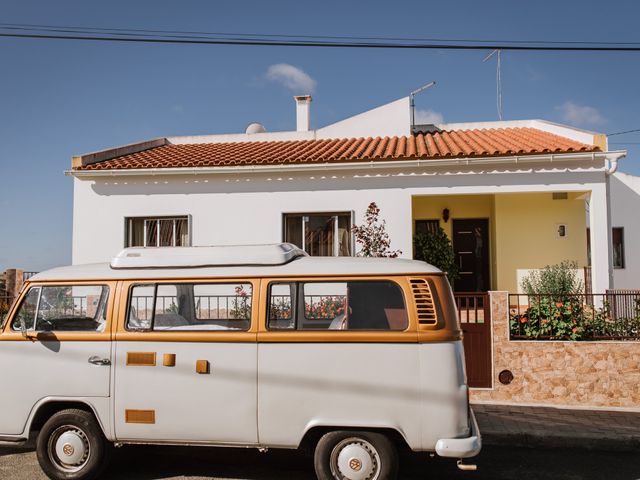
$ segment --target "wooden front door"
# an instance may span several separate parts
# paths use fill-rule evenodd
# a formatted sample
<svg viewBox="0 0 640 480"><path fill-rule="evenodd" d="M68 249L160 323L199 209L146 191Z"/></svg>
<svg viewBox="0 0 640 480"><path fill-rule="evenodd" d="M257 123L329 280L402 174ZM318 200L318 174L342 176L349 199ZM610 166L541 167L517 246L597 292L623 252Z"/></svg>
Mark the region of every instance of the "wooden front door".
<svg viewBox="0 0 640 480"><path fill-rule="evenodd" d="M454 283L454 289L458 292L487 292L490 288L489 253L489 236L488 229L489 223L488 219L453 219L452 223L453 231L453 247L459 271L459 276Z"/></svg>

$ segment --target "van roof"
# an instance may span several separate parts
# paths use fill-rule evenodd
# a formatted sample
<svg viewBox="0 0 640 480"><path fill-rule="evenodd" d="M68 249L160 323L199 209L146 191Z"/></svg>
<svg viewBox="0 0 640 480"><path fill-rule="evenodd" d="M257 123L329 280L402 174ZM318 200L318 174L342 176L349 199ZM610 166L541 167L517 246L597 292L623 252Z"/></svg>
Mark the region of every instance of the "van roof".
<svg viewBox="0 0 640 480"><path fill-rule="evenodd" d="M133 279L210 278L261 277L321 275L353 275L418 274L441 273L439 269L422 261L403 259L348 257L315 257L303 256L281 265L270 265L214 266L182 268L140 268L114 269L108 263L86 264L55 268L40 273L30 278L30 281L97 280Z"/></svg>

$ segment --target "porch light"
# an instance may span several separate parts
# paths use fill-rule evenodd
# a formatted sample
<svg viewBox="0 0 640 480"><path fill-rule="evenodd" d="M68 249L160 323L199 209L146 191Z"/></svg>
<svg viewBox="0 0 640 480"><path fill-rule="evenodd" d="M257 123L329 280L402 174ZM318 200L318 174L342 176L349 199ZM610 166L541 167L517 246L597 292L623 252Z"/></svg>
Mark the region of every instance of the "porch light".
<svg viewBox="0 0 640 480"><path fill-rule="evenodd" d="M448 222L448 221L450 217L450 212L448 208L445 208L442 213L442 217L445 223Z"/></svg>

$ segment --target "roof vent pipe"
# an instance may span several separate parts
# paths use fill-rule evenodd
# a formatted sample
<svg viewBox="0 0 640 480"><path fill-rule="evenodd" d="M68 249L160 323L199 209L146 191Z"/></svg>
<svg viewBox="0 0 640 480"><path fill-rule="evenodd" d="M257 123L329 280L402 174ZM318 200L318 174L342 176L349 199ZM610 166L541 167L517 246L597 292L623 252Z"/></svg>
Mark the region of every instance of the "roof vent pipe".
<svg viewBox="0 0 640 480"><path fill-rule="evenodd" d="M296 103L296 121L297 131L310 131L310 105L313 98L309 95L304 95L302 96L294 96Z"/></svg>

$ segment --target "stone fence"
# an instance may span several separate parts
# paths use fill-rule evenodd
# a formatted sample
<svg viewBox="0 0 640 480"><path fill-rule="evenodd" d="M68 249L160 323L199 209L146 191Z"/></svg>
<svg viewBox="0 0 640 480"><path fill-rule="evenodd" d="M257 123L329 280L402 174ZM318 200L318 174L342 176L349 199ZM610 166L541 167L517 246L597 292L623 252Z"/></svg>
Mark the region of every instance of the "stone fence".
<svg viewBox="0 0 640 480"><path fill-rule="evenodd" d="M578 408L585 407L633 409L640 411L640 341L570 341L510 340L509 323L509 292L490 292L492 328L492 389L471 389L471 401L479 403L495 403L521 405L542 405ZM498 379L502 371L502 377L505 384Z"/></svg>

